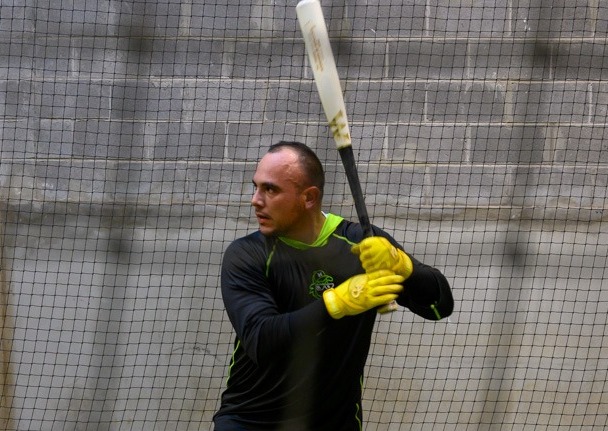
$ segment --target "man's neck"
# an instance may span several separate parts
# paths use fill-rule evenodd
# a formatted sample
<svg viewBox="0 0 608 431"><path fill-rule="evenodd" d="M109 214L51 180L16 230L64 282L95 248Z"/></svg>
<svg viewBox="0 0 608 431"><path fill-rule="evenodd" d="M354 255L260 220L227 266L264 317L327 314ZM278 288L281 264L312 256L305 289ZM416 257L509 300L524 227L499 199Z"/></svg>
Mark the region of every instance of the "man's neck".
<svg viewBox="0 0 608 431"><path fill-rule="evenodd" d="M306 244L311 244L315 242L319 235L322 229L325 222L325 215L320 211L313 215L310 225L310 227L303 237L300 241Z"/></svg>

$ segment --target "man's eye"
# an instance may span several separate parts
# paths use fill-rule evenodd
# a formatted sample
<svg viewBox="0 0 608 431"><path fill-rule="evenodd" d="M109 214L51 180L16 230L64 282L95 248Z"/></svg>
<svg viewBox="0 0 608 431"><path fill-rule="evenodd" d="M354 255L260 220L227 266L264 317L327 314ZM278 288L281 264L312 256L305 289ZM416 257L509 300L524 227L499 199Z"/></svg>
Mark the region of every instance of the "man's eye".
<svg viewBox="0 0 608 431"><path fill-rule="evenodd" d="M259 192L265 194L270 195L278 193L278 189L275 187L271 185L265 185L263 184L258 186L254 184L252 185L253 189L253 193Z"/></svg>

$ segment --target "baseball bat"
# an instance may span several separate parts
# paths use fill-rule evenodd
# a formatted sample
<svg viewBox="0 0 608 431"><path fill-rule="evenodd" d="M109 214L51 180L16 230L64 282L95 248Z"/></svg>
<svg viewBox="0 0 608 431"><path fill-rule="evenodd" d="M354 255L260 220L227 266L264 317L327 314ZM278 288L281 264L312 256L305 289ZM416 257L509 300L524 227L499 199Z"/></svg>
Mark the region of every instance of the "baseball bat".
<svg viewBox="0 0 608 431"><path fill-rule="evenodd" d="M346 109L339 77L329 39L327 28L319 0L301 0L296 7L296 14L303 36L307 53L313 72L319 96L348 180L358 218L364 233L364 237L372 236L372 231L354 156Z"/></svg>
<svg viewBox="0 0 608 431"><path fill-rule="evenodd" d="M359 222L362 227L364 237L368 237L373 235L354 156L346 109L339 77L329 39L327 28L322 9L318 0L300 0L296 7L296 14L303 36L307 53L313 72L319 96L347 177ZM396 300L378 309L382 313L391 312L398 308Z"/></svg>

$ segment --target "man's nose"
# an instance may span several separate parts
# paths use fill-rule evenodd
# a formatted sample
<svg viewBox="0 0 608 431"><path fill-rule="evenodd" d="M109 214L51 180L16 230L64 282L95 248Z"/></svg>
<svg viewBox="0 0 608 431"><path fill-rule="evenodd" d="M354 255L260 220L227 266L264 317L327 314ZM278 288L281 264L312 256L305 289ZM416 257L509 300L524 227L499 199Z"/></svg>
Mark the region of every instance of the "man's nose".
<svg viewBox="0 0 608 431"><path fill-rule="evenodd" d="M258 189L257 189L255 190L254 191L251 199L251 203L253 205L251 206L258 207L262 206L262 202L263 203Z"/></svg>

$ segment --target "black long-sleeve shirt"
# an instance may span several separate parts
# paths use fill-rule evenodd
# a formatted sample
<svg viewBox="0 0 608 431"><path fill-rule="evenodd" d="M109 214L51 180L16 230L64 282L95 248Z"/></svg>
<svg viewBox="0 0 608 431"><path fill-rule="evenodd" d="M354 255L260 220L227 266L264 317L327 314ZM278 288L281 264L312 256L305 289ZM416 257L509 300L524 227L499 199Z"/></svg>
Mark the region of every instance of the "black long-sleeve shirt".
<svg viewBox="0 0 608 431"><path fill-rule="evenodd" d="M318 240L311 246L274 237L268 237L256 232L233 242L225 251L221 277L222 294L227 312L236 333L235 347L220 408L214 418L217 431L240 429L253 430L352 431L361 429L362 418L361 401L363 373L377 311L373 310L357 315L335 320L330 317L321 298L324 290L338 285L352 276L365 272L357 256L350 252L350 247L364 238L360 225L330 214ZM404 289L396 302L424 318L436 320L452 314L453 300L448 282L438 270L423 264L411 256L414 272L404 283ZM387 237L396 247L402 248L386 232L374 227L374 235Z"/></svg>

